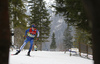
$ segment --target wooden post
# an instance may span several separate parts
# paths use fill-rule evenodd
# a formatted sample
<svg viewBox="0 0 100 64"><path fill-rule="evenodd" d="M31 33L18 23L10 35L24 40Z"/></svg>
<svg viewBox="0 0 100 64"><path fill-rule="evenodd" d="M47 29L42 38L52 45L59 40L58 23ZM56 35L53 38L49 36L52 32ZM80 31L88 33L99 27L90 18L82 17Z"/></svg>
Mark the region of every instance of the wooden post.
<svg viewBox="0 0 100 64"><path fill-rule="evenodd" d="M10 39L10 34L9 21L8 8L8 0L0 0L0 64L8 64L9 57L9 53Z"/></svg>
<svg viewBox="0 0 100 64"><path fill-rule="evenodd" d="M70 51L70 57L71 55L71 47L69 51Z"/></svg>
<svg viewBox="0 0 100 64"><path fill-rule="evenodd" d="M79 54L81 57L81 46L79 41Z"/></svg>
<svg viewBox="0 0 100 64"><path fill-rule="evenodd" d="M87 57L88 59L88 45L86 43L86 45Z"/></svg>

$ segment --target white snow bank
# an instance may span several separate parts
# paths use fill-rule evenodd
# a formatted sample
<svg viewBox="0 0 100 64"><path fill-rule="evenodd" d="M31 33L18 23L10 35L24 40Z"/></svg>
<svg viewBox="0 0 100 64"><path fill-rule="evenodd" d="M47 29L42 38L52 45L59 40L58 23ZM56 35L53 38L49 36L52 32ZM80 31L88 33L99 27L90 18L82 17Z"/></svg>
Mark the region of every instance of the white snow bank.
<svg viewBox="0 0 100 64"><path fill-rule="evenodd" d="M9 58L10 56L9 64L93 64L93 60L91 60L79 57L80 56L69 56L69 52L65 52L67 53L65 55L64 52L58 52L44 51L32 51L31 53L31 57L26 56L26 55L28 51L29 50L20 51L22 52L18 55L14 55L16 56L11 55L12 54L16 52L15 50L13 51L11 51L10 54Z"/></svg>

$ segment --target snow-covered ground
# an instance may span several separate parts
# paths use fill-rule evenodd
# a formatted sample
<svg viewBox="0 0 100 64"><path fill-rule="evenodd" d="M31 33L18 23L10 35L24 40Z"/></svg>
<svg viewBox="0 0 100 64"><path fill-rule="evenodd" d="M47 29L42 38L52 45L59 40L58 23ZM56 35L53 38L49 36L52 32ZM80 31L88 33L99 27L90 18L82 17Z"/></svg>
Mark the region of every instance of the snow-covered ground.
<svg viewBox="0 0 100 64"><path fill-rule="evenodd" d="M18 55L10 55L16 52L15 50L10 52L9 60L9 64L93 64L93 60L88 59L77 56L69 56L69 52L66 52L64 55L64 52L60 52L56 51L58 52L44 51L32 51L31 53L31 57L26 56L28 50L26 50L20 51L22 52Z"/></svg>

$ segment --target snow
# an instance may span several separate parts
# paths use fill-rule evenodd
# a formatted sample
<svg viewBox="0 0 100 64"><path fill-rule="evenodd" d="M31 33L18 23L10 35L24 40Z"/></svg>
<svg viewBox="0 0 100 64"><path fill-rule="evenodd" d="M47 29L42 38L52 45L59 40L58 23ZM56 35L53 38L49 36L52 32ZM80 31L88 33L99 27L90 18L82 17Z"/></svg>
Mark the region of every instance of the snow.
<svg viewBox="0 0 100 64"><path fill-rule="evenodd" d="M63 52L55 51L57 52L51 51L31 51L31 57L26 56L26 55L28 51L29 50L25 50L21 51L22 52L18 55L10 55L16 52L14 49L14 51L10 51L9 56L9 64L93 64L93 60L88 59L77 56L69 56L69 52L66 52L64 55L64 52Z"/></svg>

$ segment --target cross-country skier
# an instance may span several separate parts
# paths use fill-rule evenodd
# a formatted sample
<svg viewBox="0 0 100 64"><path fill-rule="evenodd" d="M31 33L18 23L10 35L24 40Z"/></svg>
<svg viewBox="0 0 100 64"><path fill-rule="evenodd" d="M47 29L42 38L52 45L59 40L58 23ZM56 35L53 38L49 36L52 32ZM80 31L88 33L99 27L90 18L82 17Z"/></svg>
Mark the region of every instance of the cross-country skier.
<svg viewBox="0 0 100 64"><path fill-rule="evenodd" d="M30 47L28 52L27 55L30 56L30 52L31 52L34 40L34 38L37 32L37 41L39 36L39 31L37 30L35 25L32 25L32 27L26 30L24 38L27 38L25 39L23 44L20 48L14 55L16 55L20 53L20 52L24 47L27 43L28 42L30 41Z"/></svg>

